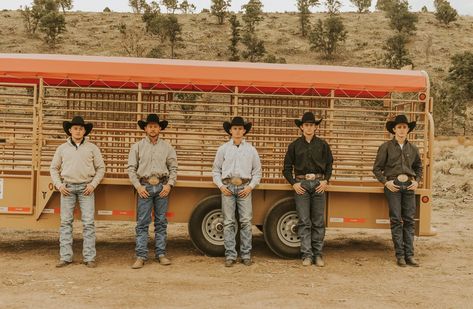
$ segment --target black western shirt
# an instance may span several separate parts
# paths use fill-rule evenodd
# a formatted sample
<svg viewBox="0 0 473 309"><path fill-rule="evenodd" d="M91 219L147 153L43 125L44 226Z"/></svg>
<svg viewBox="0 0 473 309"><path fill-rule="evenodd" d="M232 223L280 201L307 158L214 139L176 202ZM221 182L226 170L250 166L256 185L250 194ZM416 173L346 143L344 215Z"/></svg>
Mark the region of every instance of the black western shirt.
<svg viewBox="0 0 473 309"><path fill-rule="evenodd" d="M331 150L327 142L315 136L312 139L310 143L306 141L305 137L301 135L301 137L292 142L289 146L285 156L283 174L287 181L292 185L296 182L294 176L309 174L313 173L318 174L324 174L324 180L328 180L331 178L332 172L333 159Z"/></svg>
<svg viewBox="0 0 473 309"><path fill-rule="evenodd" d="M423 167L418 149L414 144L409 143L406 139L402 148L394 137L393 139L384 143L379 147L373 168L373 173L378 180L384 184L388 181L389 178L393 178L401 174L405 174L414 178L418 182L422 181L423 171Z"/></svg>

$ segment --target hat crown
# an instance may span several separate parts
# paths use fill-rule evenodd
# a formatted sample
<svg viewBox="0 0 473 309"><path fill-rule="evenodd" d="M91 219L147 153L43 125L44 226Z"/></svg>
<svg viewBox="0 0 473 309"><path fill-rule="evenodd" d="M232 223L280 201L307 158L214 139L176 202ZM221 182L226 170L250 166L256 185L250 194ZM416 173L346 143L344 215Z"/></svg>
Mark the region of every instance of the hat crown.
<svg viewBox="0 0 473 309"><path fill-rule="evenodd" d="M84 126L85 124L83 117L79 116L74 116L70 123L72 124L70 125L80 125Z"/></svg>
<svg viewBox="0 0 473 309"><path fill-rule="evenodd" d="M244 126L245 124L245 122L243 118L239 116L237 116L233 118L230 124L230 126Z"/></svg>
<svg viewBox="0 0 473 309"><path fill-rule="evenodd" d="M402 114L401 115L397 115L394 120L395 124L404 123L408 124L409 122L406 116Z"/></svg>
<svg viewBox="0 0 473 309"><path fill-rule="evenodd" d="M147 117L146 122L148 123L152 122L154 123L158 123L160 122L159 117L157 114L149 114Z"/></svg>
<svg viewBox="0 0 473 309"><path fill-rule="evenodd" d="M315 117L315 115L311 112L308 112L304 113L301 120L302 120L302 123L310 122L314 122L314 123L316 122Z"/></svg>

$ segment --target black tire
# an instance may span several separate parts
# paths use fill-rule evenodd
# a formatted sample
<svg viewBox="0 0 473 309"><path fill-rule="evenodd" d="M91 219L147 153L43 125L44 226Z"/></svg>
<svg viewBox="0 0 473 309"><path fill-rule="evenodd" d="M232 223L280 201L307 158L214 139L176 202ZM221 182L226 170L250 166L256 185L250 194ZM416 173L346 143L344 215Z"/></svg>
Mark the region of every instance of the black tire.
<svg viewBox="0 0 473 309"><path fill-rule="evenodd" d="M210 196L199 203L192 213L190 219L188 226L189 235L194 246L204 254L210 256L224 256L225 251L224 247L223 232L223 216L221 210L221 196Z"/></svg>
<svg viewBox="0 0 473 309"><path fill-rule="evenodd" d="M266 216L263 227L263 234L267 245L275 254L283 258L300 258L300 241L297 232L297 221L298 219L293 198L287 198L277 202L272 208L271 208Z"/></svg>

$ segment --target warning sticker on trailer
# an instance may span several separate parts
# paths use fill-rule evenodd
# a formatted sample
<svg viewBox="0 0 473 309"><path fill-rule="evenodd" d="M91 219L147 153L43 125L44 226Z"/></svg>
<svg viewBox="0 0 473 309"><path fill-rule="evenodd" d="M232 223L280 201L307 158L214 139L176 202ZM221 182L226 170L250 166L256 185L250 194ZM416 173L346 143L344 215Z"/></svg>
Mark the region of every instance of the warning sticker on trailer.
<svg viewBox="0 0 473 309"><path fill-rule="evenodd" d="M3 199L3 188L4 180L0 178L0 199Z"/></svg>
<svg viewBox="0 0 473 309"><path fill-rule="evenodd" d="M390 224L390 220L388 219L376 219L376 224Z"/></svg>

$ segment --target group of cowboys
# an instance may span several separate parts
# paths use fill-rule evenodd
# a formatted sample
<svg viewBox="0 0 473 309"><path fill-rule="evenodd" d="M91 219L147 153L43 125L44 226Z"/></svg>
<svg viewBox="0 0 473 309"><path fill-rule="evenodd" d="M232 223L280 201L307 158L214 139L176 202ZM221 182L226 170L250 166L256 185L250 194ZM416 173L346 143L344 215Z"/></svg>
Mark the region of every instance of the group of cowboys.
<svg viewBox="0 0 473 309"><path fill-rule="evenodd" d="M95 232L94 215L95 211L94 192L104 176L105 165L99 148L87 139L93 127L92 123L85 123L83 117L77 116L63 123L64 130L69 137L66 142L57 148L50 166L50 173L54 185L61 194L60 260L56 267L65 267L73 262L72 238L72 226L75 203L79 202L83 227L83 260L86 267L96 268ZM138 125L147 135L131 147L128 158L128 176L137 193L135 262L131 267L135 269L142 268L148 259L148 230L154 212L155 250L155 260L162 265L170 265L171 261L166 254L168 197L176 181L178 164L175 149L158 135L168 126L167 120L160 120L157 114L149 114L146 119L138 121ZM303 134L289 145L284 160L283 175L293 188L296 208L299 219L297 230L301 240L301 251L302 265L323 267L325 263L322 255L325 233L325 218L326 190L332 174L333 157L329 144L315 134L322 119L316 119L312 112L306 112L301 118L294 121ZM252 243L252 190L259 184L262 173L260 158L256 149L244 137L251 130L252 124L237 116L223 123L223 128L230 135L231 139L218 148L212 169L213 181L221 192L224 227L225 266L230 267L237 263L236 238L238 225L240 229L240 262L249 267L253 262L251 257ZM384 191L388 202L392 236L397 266L420 266L414 258L414 238L415 192L422 177L422 164L417 146L408 142L407 136L416 126L415 121L409 122L405 115L398 115L386 124L386 128L394 137L380 146L373 167L374 176L385 186Z"/></svg>

